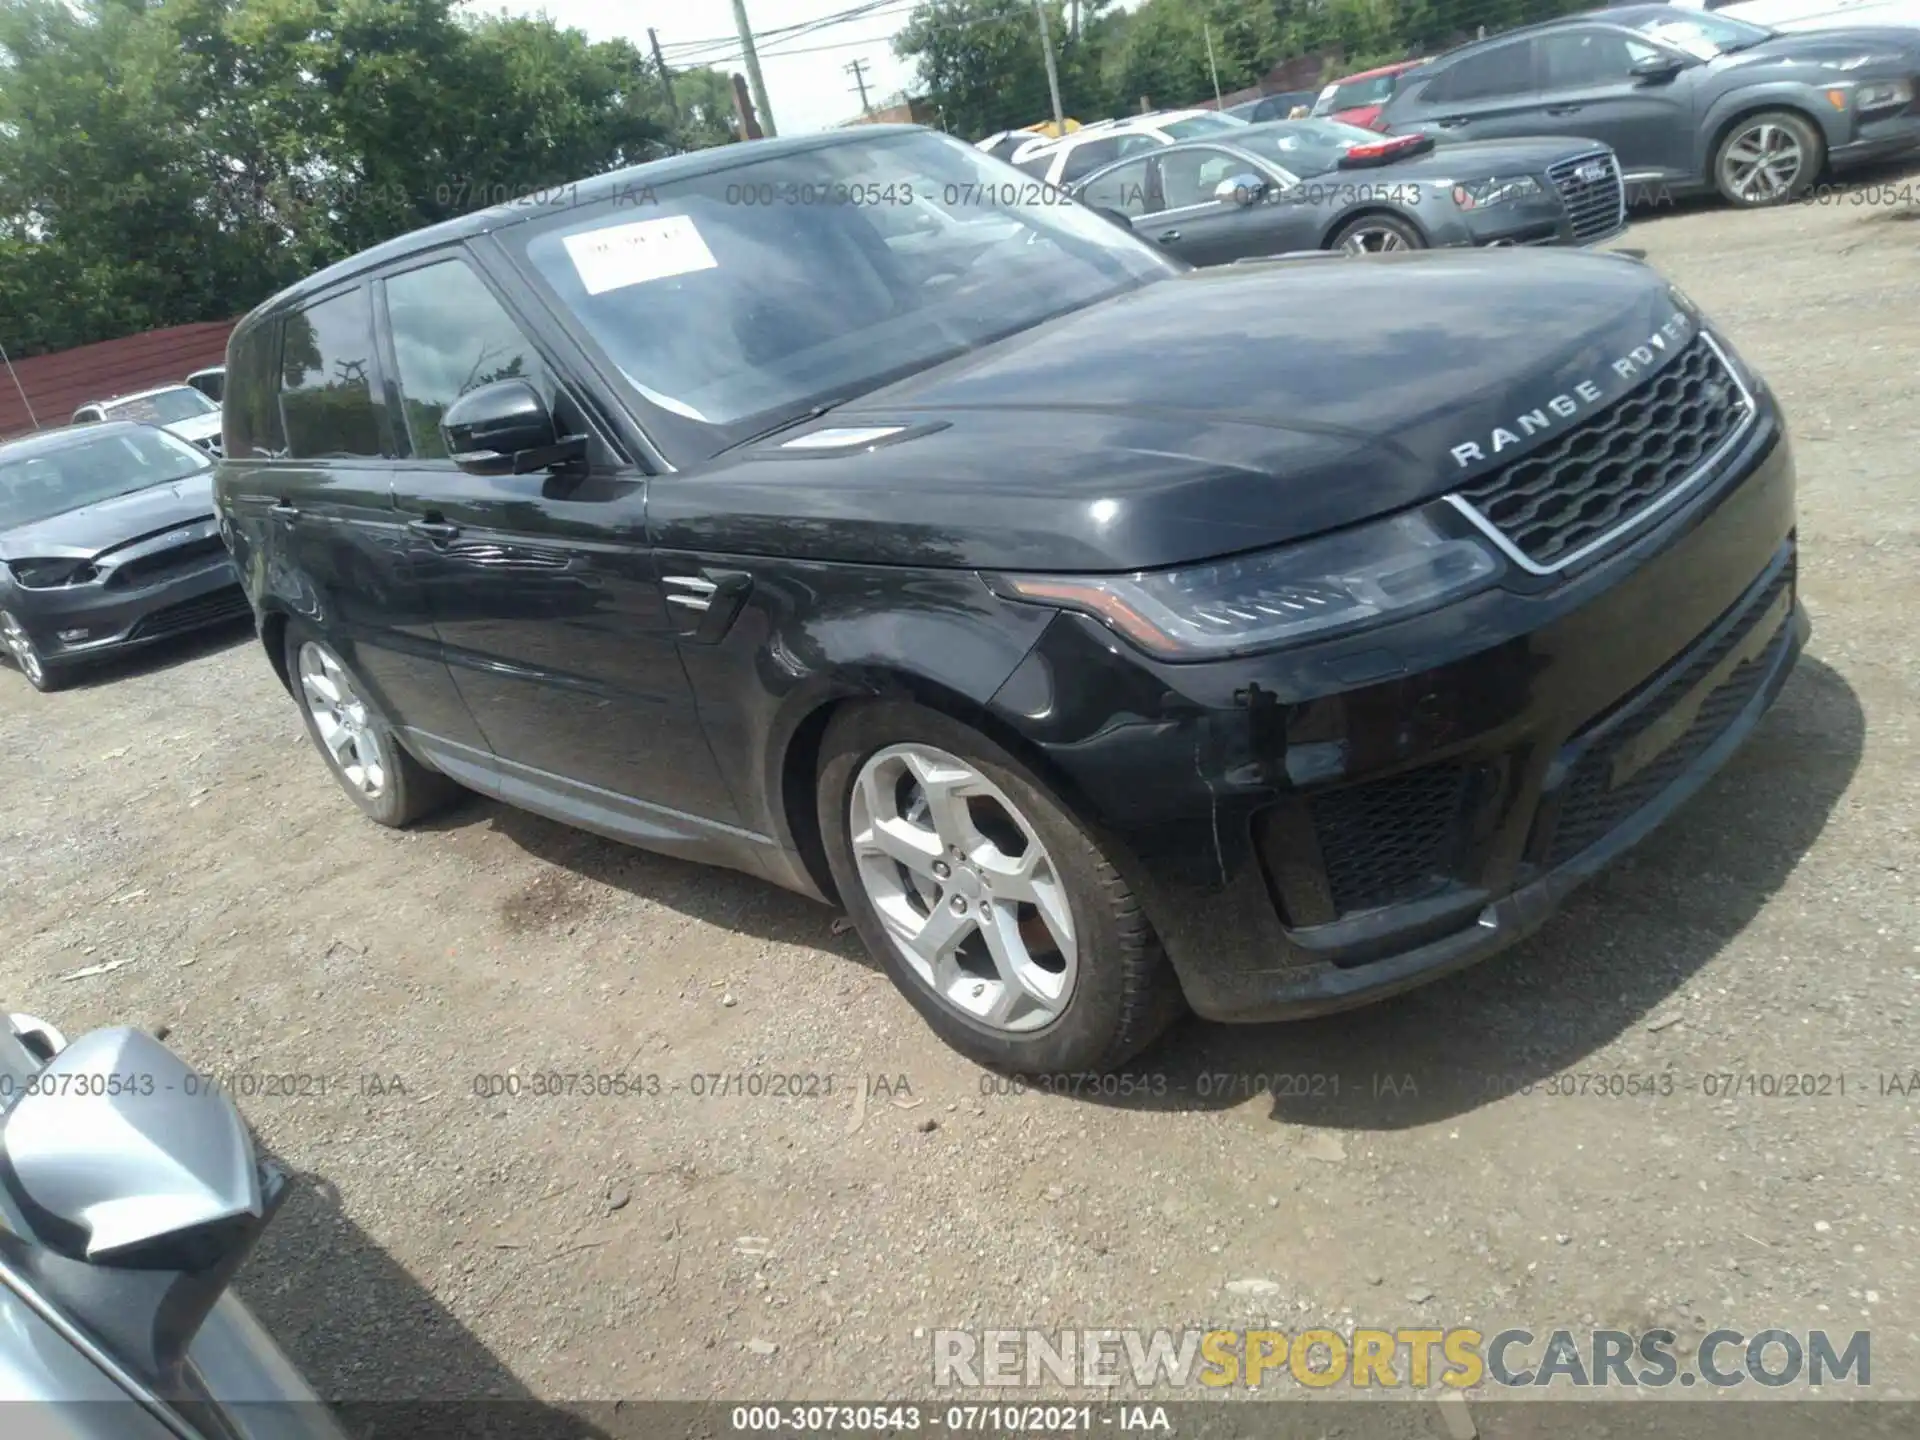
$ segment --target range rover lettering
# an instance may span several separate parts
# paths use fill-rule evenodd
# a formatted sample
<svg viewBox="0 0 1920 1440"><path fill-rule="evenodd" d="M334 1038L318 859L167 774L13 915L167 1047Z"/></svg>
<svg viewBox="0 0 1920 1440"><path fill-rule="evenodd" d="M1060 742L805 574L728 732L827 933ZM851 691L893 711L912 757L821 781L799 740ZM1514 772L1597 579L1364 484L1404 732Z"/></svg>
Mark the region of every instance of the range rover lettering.
<svg viewBox="0 0 1920 1440"><path fill-rule="evenodd" d="M631 843L726 865L843 907L894 982L945 1040L982 1063L1029 1073L1119 1066L1186 1008L1220 1021L1304 1017L1387 994L1482 958L1536 929L1565 893L1675 810L1757 726L1803 648L1790 448L1772 393L1681 293L1637 259L1571 250L1448 250L1191 269L1079 205L1051 203L982 151L917 127L866 128L685 155L583 182L566 210L505 206L395 240L299 283L252 312L232 334L218 503L271 662L342 788L373 820L404 826L463 786ZM730 188L826 181L847 204L729 206ZM929 197L953 222L912 234L875 216Z"/></svg>

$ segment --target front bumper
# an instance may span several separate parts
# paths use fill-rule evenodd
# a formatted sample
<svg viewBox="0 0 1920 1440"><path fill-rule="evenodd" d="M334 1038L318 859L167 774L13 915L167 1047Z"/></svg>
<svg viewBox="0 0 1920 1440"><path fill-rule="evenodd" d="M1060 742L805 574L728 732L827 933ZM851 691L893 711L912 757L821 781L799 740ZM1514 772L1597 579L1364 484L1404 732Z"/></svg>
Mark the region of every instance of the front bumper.
<svg viewBox="0 0 1920 1440"><path fill-rule="evenodd" d="M1830 166L1837 170L1898 157L1920 149L1920 98L1905 109L1884 118L1866 120L1859 123L1854 137L1845 143L1832 146L1828 157Z"/></svg>
<svg viewBox="0 0 1920 1440"><path fill-rule="evenodd" d="M231 558L223 553L194 561L138 585L108 584L15 591L14 609L46 664L63 664L146 644L249 615L250 609Z"/></svg>
<svg viewBox="0 0 1920 1440"><path fill-rule="evenodd" d="M1566 577L1521 582L1356 638L1236 661L1172 666L1146 660L1086 617L1060 615L994 702L996 711L1036 750L1110 848L1146 906L1195 1011L1212 1019L1252 1021L1310 1016L1390 994L1497 952L1534 930L1567 892L1657 825L1726 761L1778 694L1808 634L1794 584L1793 469L1784 431L1769 403L1717 476L1614 553Z"/></svg>

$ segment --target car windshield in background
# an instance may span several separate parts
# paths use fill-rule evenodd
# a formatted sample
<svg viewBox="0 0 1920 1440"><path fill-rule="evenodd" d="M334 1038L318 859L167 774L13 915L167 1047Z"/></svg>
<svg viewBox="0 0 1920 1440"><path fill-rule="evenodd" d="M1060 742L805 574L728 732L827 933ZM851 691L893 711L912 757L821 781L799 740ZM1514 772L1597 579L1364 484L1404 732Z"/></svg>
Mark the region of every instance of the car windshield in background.
<svg viewBox="0 0 1920 1440"><path fill-rule="evenodd" d="M1708 59L1750 48L1773 36L1774 32L1762 27L1726 17L1701 13L1668 11L1639 20L1635 26L1646 34L1704 59Z"/></svg>
<svg viewBox="0 0 1920 1440"><path fill-rule="evenodd" d="M1297 177L1306 178L1330 173L1353 146L1379 144L1382 137L1376 132L1329 119L1305 119L1252 127L1234 139L1234 145L1280 166Z"/></svg>
<svg viewBox="0 0 1920 1440"><path fill-rule="evenodd" d="M153 424L165 425L218 411L220 407L200 391L190 386L176 387L101 406L107 419L143 421Z"/></svg>
<svg viewBox="0 0 1920 1440"><path fill-rule="evenodd" d="M1326 107L1330 111L1340 111L1382 104L1392 97L1399 76L1383 75L1338 85Z"/></svg>
<svg viewBox="0 0 1920 1440"><path fill-rule="evenodd" d="M657 419L667 451L702 459L755 434L1070 311L1179 272L1179 264L1101 217L948 136L921 131L843 144L663 183L504 234L559 305L571 311Z"/></svg>
<svg viewBox="0 0 1920 1440"><path fill-rule="evenodd" d="M1174 140L1183 140L1244 128L1247 122L1240 117L1229 114L1210 114L1186 118L1156 127Z"/></svg>
<svg viewBox="0 0 1920 1440"><path fill-rule="evenodd" d="M205 453L161 430L133 426L66 445L40 448L21 456L0 455L0 529L15 528L121 495L201 474L212 467Z"/></svg>

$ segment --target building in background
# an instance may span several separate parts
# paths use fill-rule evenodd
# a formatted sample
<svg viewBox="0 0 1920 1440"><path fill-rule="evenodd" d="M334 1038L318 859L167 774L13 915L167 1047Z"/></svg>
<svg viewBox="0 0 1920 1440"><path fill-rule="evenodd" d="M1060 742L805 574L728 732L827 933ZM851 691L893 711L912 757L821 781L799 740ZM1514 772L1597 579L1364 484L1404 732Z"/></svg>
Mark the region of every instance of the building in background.
<svg viewBox="0 0 1920 1440"><path fill-rule="evenodd" d="M205 367L224 364L228 337L236 319L184 325L12 361L11 373L0 367L0 440L35 430L65 426L81 404L165 384L184 382L188 375Z"/></svg>
<svg viewBox="0 0 1920 1440"><path fill-rule="evenodd" d="M942 128L938 114L930 103L922 99L900 93L887 98L875 104L871 112L842 123L842 128L859 124L893 124L910 123L936 128Z"/></svg>

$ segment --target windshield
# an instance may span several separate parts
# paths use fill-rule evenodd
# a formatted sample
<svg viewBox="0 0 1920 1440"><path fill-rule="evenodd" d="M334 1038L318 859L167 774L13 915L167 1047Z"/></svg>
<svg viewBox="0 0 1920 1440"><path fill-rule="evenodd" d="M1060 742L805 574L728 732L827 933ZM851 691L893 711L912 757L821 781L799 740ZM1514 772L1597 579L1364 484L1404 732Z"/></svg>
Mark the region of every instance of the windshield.
<svg viewBox="0 0 1920 1440"><path fill-rule="evenodd" d="M0 455L0 529L15 528L120 495L200 474L211 468L211 460L198 449L159 429L129 427L66 445L39 449L19 457Z"/></svg>
<svg viewBox="0 0 1920 1440"><path fill-rule="evenodd" d="M1176 140L1183 140L1218 133L1224 130L1245 128L1247 121L1239 116L1227 113L1194 116L1156 126L1160 131Z"/></svg>
<svg viewBox="0 0 1920 1440"><path fill-rule="evenodd" d="M1636 27L1644 33L1704 59L1749 48L1771 37L1775 33L1760 26L1722 16L1680 11L1671 11L1643 18Z"/></svg>
<svg viewBox="0 0 1920 1440"><path fill-rule="evenodd" d="M1077 203L949 136L916 132L838 143L651 186L505 234L558 305L572 315L658 418L654 427L668 452L704 458L762 431L1131 288L1181 272L1180 264Z"/></svg>
<svg viewBox="0 0 1920 1440"><path fill-rule="evenodd" d="M1253 127L1235 138L1234 145L1274 162L1297 177L1306 178L1331 172L1352 147L1380 144L1383 137L1376 132L1334 120L1312 118Z"/></svg>
<svg viewBox="0 0 1920 1440"><path fill-rule="evenodd" d="M171 424L197 416L218 412L219 406L198 390L190 386L184 385L107 404L101 407L108 420L134 420L163 425Z"/></svg>

